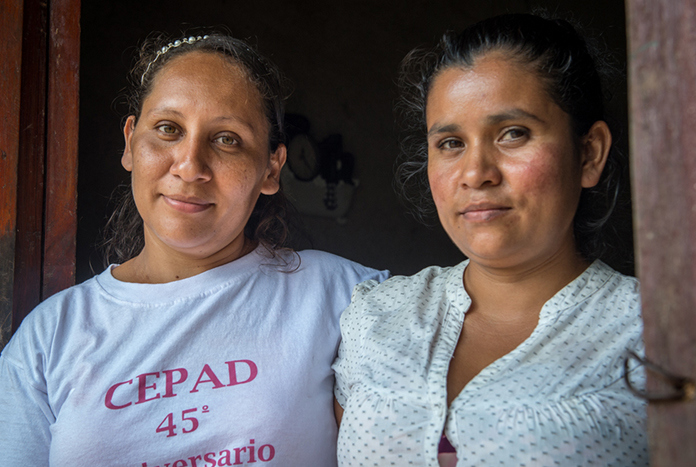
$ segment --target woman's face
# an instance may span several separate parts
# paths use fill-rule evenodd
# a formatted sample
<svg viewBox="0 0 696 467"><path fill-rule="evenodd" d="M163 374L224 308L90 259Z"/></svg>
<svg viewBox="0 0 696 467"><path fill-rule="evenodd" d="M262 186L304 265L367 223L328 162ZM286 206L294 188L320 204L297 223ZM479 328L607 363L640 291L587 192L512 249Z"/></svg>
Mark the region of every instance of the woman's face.
<svg viewBox="0 0 696 467"><path fill-rule="evenodd" d="M132 172L133 193L138 210L144 221L146 245L167 252L176 251L195 258L208 258L241 248L244 244L243 230L260 194L272 195L279 189L279 172L285 160L285 149L282 145L273 154L268 147L269 125L263 111L259 93L240 68L219 54L192 52L172 60L156 75L151 92L144 100L141 115L136 125L134 116L129 117L124 129L126 144L122 161L123 167Z"/></svg>
<svg viewBox="0 0 696 467"><path fill-rule="evenodd" d="M564 253L574 252L573 221L582 187L596 185L600 172L588 171L583 147L592 145L584 142L581 148L575 149L570 117L551 99L537 75L499 53L490 53L478 59L472 68L451 67L440 73L434 80L429 93L426 111L428 151L428 178L441 223L458 248L474 262L492 267L533 267Z"/></svg>

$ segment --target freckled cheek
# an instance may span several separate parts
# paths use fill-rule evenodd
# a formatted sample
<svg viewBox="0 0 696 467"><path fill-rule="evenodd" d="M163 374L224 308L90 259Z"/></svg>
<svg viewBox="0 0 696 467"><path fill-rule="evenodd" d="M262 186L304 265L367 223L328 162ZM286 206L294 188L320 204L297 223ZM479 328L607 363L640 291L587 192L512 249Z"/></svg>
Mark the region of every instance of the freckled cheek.
<svg viewBox="0 0 696 467"><path fill-rule="evenodd" d="M170 185L172 179L167 175L171 166L170 159L158 151L153 150L152 145L141 144L135 147L133 151L133 167L131 175L132 184L135 197L139 210L141 208L140 203L146 199L157 198L161 193L173 189Z"/></svg>
<svg viewBox="0 0 696 467"><path fill-rule="evenodd" d="M159 172L168 171L171 164L171 159L169 153L156 145L151 143L144 143L133 147L134 173L137 169L140 173L151 175Z"/></svg>
<svg viewBox="0 0 696 467"><path fill-rule="evenodd" d="M546 195L556 197L560 196L562 191L569 182L568 177L559 161L563 157L568 156L548 148L545 148L537 157L531 158L527 163L508 168L508 182L522 193Z"/></svg>
<svg viewBox="0 0 696 467"><path fill-rule="evenodd" d="M249 183L249 182L252 178L252 171L246 168L245 168L240 171L238 175L240 179L245 185Z"/></svg>
<svg viewBox="0 0 696 467"><path fill-rule="evenodd" d="M514 172L510 173L511 177L508 179L508 183L517 191L524 195L537 194L548 194L553 192L559 181L556 172L549 170L545 170L537 166L528 166L526 167L518 167Z"/></svg>
<svg viewBox="0 0 696 467"><path fill-rule="evenodd" d="M256 171L253 168L246 165L225 163L211 165L211 170L214 174L214 177L221 181L224 180L224 185L228 187L244 187L249 185L255 178Z"/></svg>
<svg viewBox="0 0 696 467"><path fill-rule="evenodd" d="M440 179L431 175L429 178L430 191L436 206L438 210L441 210L448 197L445 189L444 188L443 180Z"/></svg>
<svg viewBox="0 0 696 467"><path fill-rule="evenodd" d="M451 198L456 191L458 185L456 176L453 170L449 169L443 164L434 163L430 162L428 166L428 179L432 195L436 205L440 206L440 204L447 201L447 199Z"/></svg>

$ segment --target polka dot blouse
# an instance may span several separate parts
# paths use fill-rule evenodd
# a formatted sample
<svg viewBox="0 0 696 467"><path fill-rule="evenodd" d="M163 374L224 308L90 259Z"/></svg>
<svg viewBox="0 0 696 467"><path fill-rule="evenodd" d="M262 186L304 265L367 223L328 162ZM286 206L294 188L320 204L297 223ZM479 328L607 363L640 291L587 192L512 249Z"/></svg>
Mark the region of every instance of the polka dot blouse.
<svg viewBox="0 0 696 467"><path fill-rule="evenodd" d="M340 320L343 338L334 367L336 374L335 397L345 410L339 433L338 454L339 466L437 466L437 450L443 431L457 451L458 466L648 466L645 404L630 393L623 379L623 366L627 348L643 353L638 282L633 278L622 276L598 260L546 303L541 310L539 321L531 336L511 352L491 364L470 381L448 408L446 394L446 374L471 301L462 284L466 261L452 268L430 267L411 277L395 277L379 285L373 280L356 286L351 304ZM631 371L632 383L643 385L644 375L639 368Z"/></svg>

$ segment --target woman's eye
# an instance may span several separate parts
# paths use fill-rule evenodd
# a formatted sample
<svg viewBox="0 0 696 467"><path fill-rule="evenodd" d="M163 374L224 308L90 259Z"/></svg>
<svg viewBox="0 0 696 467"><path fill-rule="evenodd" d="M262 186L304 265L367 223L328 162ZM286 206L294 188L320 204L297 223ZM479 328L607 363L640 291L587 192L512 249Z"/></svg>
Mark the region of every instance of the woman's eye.
<svg viewBox="0 0 696 467"><path fill-rule="evenodd" d="M229 135L223 135L216 138L216 141L223 145L227 146L231 146L237 144L238 144L237 140L233 137Z"/></svg>
<svg viewBox="0 0 696 467"><path fill-rule="evenodd" d="M172 135L176 134L178 130L173 126L168 124L164 124L156 127L159 131L167 135Z"/></svg>
<svg viewBox="0 0 696 467"><path fill-rule="evenodd" d="M527 136L528 132L521 128L511 128L504 132L501 138L501 141L514 141L518 140Z"/></svg>
<svg viewBox="0 0 696 467"><path fill-rule="evenodd" d="M448 139L443 141L439 144L439 148L442 149L457 149L463 147L463 143L461 141L454 139Z"/></svg>

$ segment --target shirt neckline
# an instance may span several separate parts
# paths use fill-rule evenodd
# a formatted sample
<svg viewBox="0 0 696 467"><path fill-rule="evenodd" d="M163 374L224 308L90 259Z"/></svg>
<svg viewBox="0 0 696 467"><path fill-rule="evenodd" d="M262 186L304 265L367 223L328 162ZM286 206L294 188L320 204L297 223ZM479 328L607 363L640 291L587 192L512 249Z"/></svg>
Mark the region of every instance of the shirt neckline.
<svg viewBox="0 0 696 467"><path fill-rule="evenodd" d="M206 271L191 277L166 283L156 284L135 283L120 281L113 276L112 271L118 264L112 264L103 272L95 278L101 288L102 292L116 300L126 302L132 305L142 304L147 305L160 304L164 305L179 301L210 294L216 290L242 278L256 270L261 262L265 259L269 260L262 245L258 245L253 251L235 260Z"/></svg>
<svg viewBox="0 0 696 467"><path fill-rule="evenodd" d="M593 293L600 289L604 283L608 281L614 271L599 260L595 260L579 275L550 298L541 308L538 322L529 337L522 342L514 349L486 366L466 384L449 406L448 411L454 411L462 404L461 400L469 393L476 390L483 385L494 375L510 360L525 352L538 338L540 334L566 310L585 300ZM468 263L468 259L456 267L463 264L460 287L463 291L466 302L471 303L471 299L463 285L463 273ZM454 285L454 277L448 281L448 296L450 296L449 287ZM464 313L468 311L468 306ZM463 321L459 326L463 326Z"/></svg>

